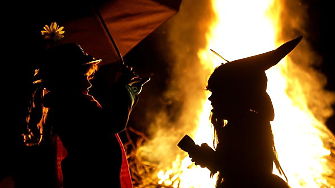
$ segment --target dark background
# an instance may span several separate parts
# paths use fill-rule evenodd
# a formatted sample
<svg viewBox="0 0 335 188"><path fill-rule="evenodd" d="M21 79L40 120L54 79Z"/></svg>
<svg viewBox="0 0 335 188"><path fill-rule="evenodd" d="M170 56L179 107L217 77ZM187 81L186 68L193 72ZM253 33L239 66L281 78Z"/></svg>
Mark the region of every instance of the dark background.
<svg viewBox="0 0 335 188"><path fill-rule="evenodd" d="M1 82L2 104L2 110L1 115L2 119L0 135L0 178L8 175L13 174L14 168L20 165L17 160L20 155L25 154L21 152L22 146L20 134L25 128L24 119L32 90L31 85L33 71L36 65L34 52L41 47L35 39L39 32L36 28L41 24L36 20L40 15L34 15L32 6L27 4L16 7L19 5L9 5L11 13L2 16L4 20L2 32L3 49L2 52L2 78ZM135 117L141 115L147 108L162 108L159 97L165 90L169 79L172 79L170 73L170 59L166 44L166 37L168 30L168 24L164 24L141 42L124 57L127 64L133 66L135 70L139 75L152 77L152 79L144 89L139 102L134 112ZM335 92L335 63L333 59L335 38L334 13L333 7L330 1L306 0L301 0L302 4L307 8L307 18L304 30L309 34L306 39L310 43L312 47L322 58L322 64L314 66L315 70L322 72L327 78L328 82L324 89ZM326 124L333 133L335 132L335 114L328 119ZM143 128L142 124L136 120L131 118L130 125L139 129ZM28 160L34 156L27 156ZM335 109L335 103L332 108Z"/></svg>
<svg viewBox="0 0 335 188"><path fill-rule="evenodd" d="M310 34L310 41L311 45L314 49L323 59L321 66L314 67L321 72L326 76L328 81L324 89L335 92L335 63L333 58L335 37L334 35L335 29L331 24L334 23L335 15L331 6L330 2L324 1L312 0L306 1L307 6L308 4L308 14L310 19L306 22L308 23L306 29ZM328 119L326 124L333 133L335 132L335 114ZM331 106L335 109L335 103Z"/></svg>

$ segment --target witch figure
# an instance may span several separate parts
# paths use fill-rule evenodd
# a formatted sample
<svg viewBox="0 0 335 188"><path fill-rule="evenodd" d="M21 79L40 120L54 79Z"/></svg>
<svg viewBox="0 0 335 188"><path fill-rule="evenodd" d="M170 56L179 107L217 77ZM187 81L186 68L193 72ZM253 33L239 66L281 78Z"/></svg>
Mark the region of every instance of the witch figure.
<svg viewBox="0 0 335 188"><path fill-rule="evenodd" d="M64 188L78 188L93 187L100 188L104 187L109 188L120 188L122 183L121 173L121 169L126 162L127 164L123 146L118 134L125 129L130 114L135 104L138 95L144 83L142 79L135 74L130 67L122 67L116 79L116 84L112 87L107 89L100 97L98 102L88 91L92 85L90 81L93 77L95 71L97 71L98 65L101 61L84 52L80 45L72 43L65 44L53 44L43 53L41 66L36 73L36 79L35 83L39 85L40 91L35 91L42 94L42 104L43 110L42 122L39 126L39 133L33 133L33 125L30 120L29 126L30 134L25 135L26 143L31 145L35 135L40 134L37 143L41 145L51 141L53 136L57 135L60 139L67 153L66 158L61 161L61 166L63 177ZM61 38L60 28L53 25L54 31L47 36L53 35ZM126 187L132 187L131 182L129 178L130 185ZM142 83L138 85L131 85L135 83Z"/></svg>
<svg viewBox="0 0 335 188"><path fill-rule="evenodd" d="M279 172L284 174L277 158L272 131L270 123L274 118L274 109L270 98L266 91L267 87L267 79L265 71L275 65L291 51L301 41L302 37L299 37L286 43L274 50L261 54L237 60L223 64L216 68L209 79L207 88L211 93L210 99L212 106L211 122L214 128L217 146L214 151L207 144L203 144L188 153L195 163L211 170L212 174L219 172L218 175L217 188L287 188L288 184L279 177L272 173L274 163Z"/></svg>

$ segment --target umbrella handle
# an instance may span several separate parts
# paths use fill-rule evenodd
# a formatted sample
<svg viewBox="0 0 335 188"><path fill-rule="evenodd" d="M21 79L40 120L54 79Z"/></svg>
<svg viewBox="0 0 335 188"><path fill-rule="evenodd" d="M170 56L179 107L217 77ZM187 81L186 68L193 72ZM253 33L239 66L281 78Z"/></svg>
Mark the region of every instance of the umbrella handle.
<svg viewBox="0 0 335 188"><path fill-rule="evenodd" d="M120 59L121 64L124 65L125 65L124 59L123 58L120 52L120 51L117 46L115 41L112 36L103 18L98 9L94 6L92 6L93 11L96 13L99 19L107 34L117 54Z"/></svg>
<svg viewBox="0 0 335 188"><path fill-rule="evenodd" d="M115 50L117 54L120 59L121 65L123 68L127 68L127 66L126 66L123 58L111 34L109 31L107 26L103 18L98 9L94 6L91 7L95 10L93 10L97 15L105 30L109 38L112 43ZM140 84L134 84L134 86L131 85L132 88L136 90L135 92L137 95L141 92L143 85L149 81L151 79L149 78L141 78L141 82L138 83Z"/></svg>

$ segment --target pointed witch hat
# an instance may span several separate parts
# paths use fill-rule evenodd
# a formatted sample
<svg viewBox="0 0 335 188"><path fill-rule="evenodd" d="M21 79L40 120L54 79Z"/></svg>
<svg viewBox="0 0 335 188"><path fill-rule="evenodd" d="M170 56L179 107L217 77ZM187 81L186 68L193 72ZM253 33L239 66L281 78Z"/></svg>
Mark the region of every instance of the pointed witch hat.
<svg viewBox="0 0 335 188"><path fill-rule="evenodd" d="M248 57L230 62L227 64L233 64L236 66L244 66L248 68L256 69L264 71L275 65L289 53L298 45L302 38L302 36L300 36L283 44L281 46L274 50L268 52L253 56Z"/></svg>
<svg viewBox="0 0 335 188"><path fill-rule="evenodd" d="M227 97L228 93L230 93L229 98L230 102L234 104L234 101L242 101L252 109L267 116L269 120L272 120L274 116L273 108L271 100L266 92L267 84L267 79L265 71L275 65L296 47L303 37L301 36L285 43L276 49L265 53L236 60L221 65L214 70L208 81L207 89L213 92L218 92Z"/></svg>
<svg viewBox="0 0 335 188"><path fill-rule="evenodd" d="M241 81L248 79L248 83L252 77L256 76L263 72L265 77L265 71L275 65L289 53L298 45L302 38L302 36L298 37L285 43L276 49L271 51L256 55L232 61L221 65L215 69L209 80L209 85L211 85L210 82L215 81L224 82L224 80L231 82L231 78L236 79Z"/></svg>

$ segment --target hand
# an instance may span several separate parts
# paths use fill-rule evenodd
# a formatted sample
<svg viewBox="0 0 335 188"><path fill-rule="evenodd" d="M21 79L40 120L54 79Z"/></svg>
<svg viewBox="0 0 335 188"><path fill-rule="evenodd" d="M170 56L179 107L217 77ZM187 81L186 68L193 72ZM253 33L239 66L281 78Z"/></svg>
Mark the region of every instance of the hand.
<svg viewBox="0 0 335 188"><path fill-rule="evenodd" d="M196 165L200 165L202 167L206 167L211 170L212 170L213 163L215 163L215 151L210 147L209 147L207 143L203 143L200 147L198 147L197 152L193 152L189 153L189 157L190 156L193 163L194 161Z"/></svg>
<svg viewBox="0 0 335 188"><path fill-rule="evenodd" d="M115 78L116 82L117 83L125 85L129 85L128 84L136 79L139 79L139 76L134 72L132 67L126 66L121 66L119 71L117 73Z"/></svg>
<svg viewBox="0 0 335 188"><path fill-rule="evenodd" d="M142 90L143 85L149 81L151 79L148 77L144 77L146 78L137 78L133 79L130 83L127 84L131 87L132 90L136 95L140 94L140 93Z"/></svg>

